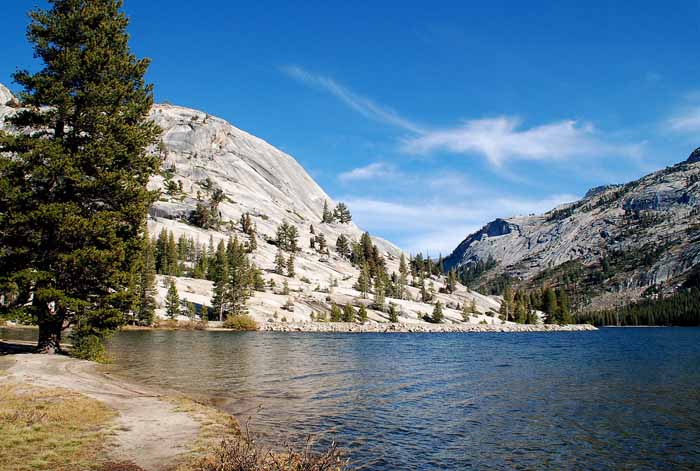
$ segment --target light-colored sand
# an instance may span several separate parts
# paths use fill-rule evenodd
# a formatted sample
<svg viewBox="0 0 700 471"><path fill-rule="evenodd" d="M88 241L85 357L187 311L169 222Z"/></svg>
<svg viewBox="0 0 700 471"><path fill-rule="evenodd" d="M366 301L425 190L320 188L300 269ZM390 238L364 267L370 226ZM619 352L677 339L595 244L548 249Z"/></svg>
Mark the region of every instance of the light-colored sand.
<svg viewBox="0 0 700 471"><path fill-rule="evenodd" d="M74 391L103 402L118 412L114 429L113 442L109 452L112 460L119 462L130 461L148 471L159 471L171 469L177 462L180 455L187 452L198 436L200 424L186 413L176 411L175 406L162 398L155 391L114 379L97 371L96 364L56 355L23 354L10 356L15 362L5 371L7 375L0 376L0 381L20 381L43 387L58 387Z"/></svg>

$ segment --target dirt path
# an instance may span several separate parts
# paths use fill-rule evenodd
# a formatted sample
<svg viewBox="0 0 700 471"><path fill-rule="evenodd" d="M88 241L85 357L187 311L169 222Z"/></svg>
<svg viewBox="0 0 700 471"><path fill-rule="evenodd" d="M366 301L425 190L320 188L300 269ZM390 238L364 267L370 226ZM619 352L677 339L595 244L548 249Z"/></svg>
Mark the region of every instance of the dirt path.
<svg viewBox="0 0 700 471"><path fill-rule="evenodd" d="M20 381L46 387L59 387L75 391L107 404L119 413L114 429L114 446L108 449L112 459L119 462L130 461L148 471L160 471L170 469L177 463L179 455L188 451L197 438L201 425L187 413L176 411L174 405L161 398L157 393L143 387L115 380L97 371L94 363L72 359L67 357L29 354L11 355L15 363L5 370L6 375L0 376L0 381Z"/></svg>

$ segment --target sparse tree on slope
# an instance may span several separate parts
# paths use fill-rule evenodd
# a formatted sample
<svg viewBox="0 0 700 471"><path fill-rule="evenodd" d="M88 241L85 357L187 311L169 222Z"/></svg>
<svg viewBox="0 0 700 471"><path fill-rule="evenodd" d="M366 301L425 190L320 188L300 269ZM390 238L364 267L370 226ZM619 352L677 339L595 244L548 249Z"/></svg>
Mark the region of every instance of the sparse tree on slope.
<svg viewBox="0 0 700 471"><path fill-rule="evenodd" d="M343 319L342 317L343 322L354 322L355 318L355 311L353 307L349 304L346 304L343 309Z"/></svg>
<svg viewBox="0 0 700 471"><path fill-rule="evenodd" d="M166 315L171 319L175 319L180 313L180 301L178 291L176 287L174 279L169 279L169 286L166 297L165 301L166 309Z"/></svg>
<svg viewBox="0 0 700 471"><path fill-rule="evenodd" d="M399 269L398 291L397 295L400 299L404 299L406 292L408 281L408 275L409 271L406 263L405 254L401 253Z"/></svg>
<svg viewBox="0 0 700 471"><path fill-rule="evenodd" d="M295 258L294 253L290 254L287 260L286 266L287 272L287 276L291 278L295 277Z"/></svg>
<svg viewBox="0 0 700 471"><path fill-rule="evenodd" d="M276 273L280 275L284 275L285 273L287 261L285 259L282 249L278 249L275 259L275 273Z"/></svg>
<svg viewBox="0 0 700 471"><path fill-rule="evenodd" d="M368 313L366 308L364 304L360 304L360 306L358 310L358 316L360 323L364 323L367 322L368 318Z"/></svg>
<svg viewBox="0 0 700 471"><path fill-rule="evenodd" d="M338 237L336 241L336 250L340 256L346 258L350 255L350 251L348 239L345 235L341 234Z"/></svg>
<svg viewBox="0 0 700 471"><path fill-rule="evenodd" d="M390 303L389 306L389 313L388 311L389 317L389 321L392 323L397 323L399 319L398 318L398 311L396 306L394 303Z"/></svg>
<svg viewBox="0 0 700 471"><path fill-rule="evenodd" d="M9 124L32 132L15 135L0 132L0 283L17 285L19 294L15 308L28 311L36 320L39 327L38 350L47 353L59 352L62 332L73 325L75 341L100 345L102 338L124 322L128 284L132 267L139 255L147 210L155 195L146 188L149 178L158 168L158 157L145 152L155 142L160 131L147 117L153 102L152 87L143 80L149 62L135 57L128 48L127 17L120 10L121 2L110 0L51 0L49 9L31 11L27 37L43 66L35 73L22 70L14 74L14 81L25 89L21 99L27 110L8 118Z"/></svg>
<svg viewBox="0 0 700 471"><path fill-rule="evenodd" d="M333 219L334 219L343 224L347 224L351 222L352 218L351 214L349 210L345 204L341 202L339 202L334 210L333 215Z"/></svg>
<svg viewBox="0 0 700 471"><path fill-rule="evenodd" d="M434 307L432 315L431 320L434 323L442 323L444 319L444 317L442 305L440 301L437 301Z"/></svg>

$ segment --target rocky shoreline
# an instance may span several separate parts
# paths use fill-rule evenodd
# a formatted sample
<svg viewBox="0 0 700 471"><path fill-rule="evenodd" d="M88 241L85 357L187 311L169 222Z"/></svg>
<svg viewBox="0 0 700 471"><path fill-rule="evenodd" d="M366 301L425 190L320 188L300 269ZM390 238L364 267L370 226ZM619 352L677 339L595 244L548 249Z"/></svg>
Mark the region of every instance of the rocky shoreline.
<svg viewBox="0 0 700 471"><path fill-rule="evenodd" d="M446 324L367 323L363 324L335 322L267 322L259 324L259 331L274 332L301 332L356 333L467 333L494 332L557 332L594 331L599 329L589 324L562 325L542 324Z"/></svg>

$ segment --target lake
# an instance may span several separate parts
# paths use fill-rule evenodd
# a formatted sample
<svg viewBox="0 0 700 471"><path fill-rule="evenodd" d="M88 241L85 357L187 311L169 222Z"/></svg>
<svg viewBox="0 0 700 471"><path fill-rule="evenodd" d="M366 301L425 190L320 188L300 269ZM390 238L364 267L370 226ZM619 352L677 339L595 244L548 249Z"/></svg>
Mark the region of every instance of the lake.
<svg viewBox="0 0 700 471"><path fill-rule="evenodd" d="M440 334L330 334L240 333L188 331L134 331L119 333L108 346L115 359L110 371L147 384L179 390L210 401L235 415L269 444L300 443L312 433L323 445L335 440L361 470L555 469L628 470L698 469L700 465L700 328L606 328L596 332Z"/></svg>

